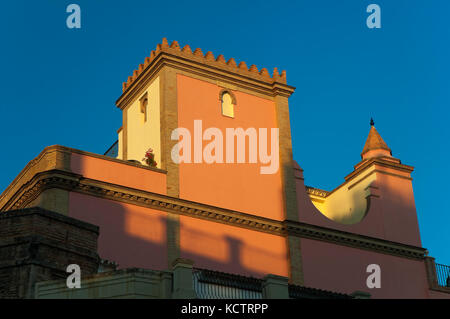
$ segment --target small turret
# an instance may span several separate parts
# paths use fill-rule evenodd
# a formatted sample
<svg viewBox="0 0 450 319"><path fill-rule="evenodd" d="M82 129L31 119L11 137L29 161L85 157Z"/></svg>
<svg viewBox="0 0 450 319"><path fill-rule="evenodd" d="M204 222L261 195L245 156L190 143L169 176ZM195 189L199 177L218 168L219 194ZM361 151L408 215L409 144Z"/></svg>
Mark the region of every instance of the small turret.
<svg viewBox="0 0 450 319"><path fill-rule="evenodd" d="M380 135L376 129L374 125L375 124L372 118L370 124L371 128L367 139L360 157L364 160L377 157L392 157L392 152Z"/></svg>

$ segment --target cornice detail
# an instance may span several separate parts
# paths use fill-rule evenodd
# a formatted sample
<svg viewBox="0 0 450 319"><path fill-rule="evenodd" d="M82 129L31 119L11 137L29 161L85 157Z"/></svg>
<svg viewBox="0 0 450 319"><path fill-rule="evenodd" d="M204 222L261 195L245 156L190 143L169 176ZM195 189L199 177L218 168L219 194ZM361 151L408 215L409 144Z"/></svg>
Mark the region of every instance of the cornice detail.
<svg viewBox="0 0 450 319"><path fill-rule="evenodd" d="M162 46L153 53L147 58L145 63L140 65L139 69L134 71L133 73L123 85L123 94L117 99L116 104L118 108L123 109L129 102L135 98L143 87L166 66L183 72L215 81L219 80L228 83L244 88L253 92L272 97L277 95L288 97L295 91L294 87L287 85L285 80L275 72L273 78L265 73L256 72L257 68L253 65L249 70L243 62L236 66L234 60L230 59L227 63L222 63L220 58L219 60L211 59L212 52L207 59L200 50L192 52L180 50L176 47Z"/></svg>
<svg viewBox="0 0 450 319"><path fill-rule="evenodd" d="M282 236L294 236L304 238L313 239L356 248L370 250L392 255L415 259L423 259L427 253L426 249L388 241L381 239L365 236L289 220L279 221L244 213L154 193L139 190L96 180L85 178L79 175L59 170L52 170L36 174L34 178L25 184L21 188L1 210L0 212L24 208L46 189L55 188L63 189L101 198L127 203L191 217L198 218L229 225Z"/></svg>
<svg viewBox="0 0 450 319"><path fill-rule="evenodd" d="M346 176L345 179L346 182L350 180L363 171L367 168L373 165L377 165L383 167L396 169L396 170L407 173L411 173L414 169L414 167L400 163L400 161L396 162L382 158L371 158L373 159L364 160L357 164L354 171Z"/></svg>
<svg viewBox="0 0 450 319"><path fill-rule="evenodd" d="M189 45L185 45L182 49L176 40L170 46L166 38L163 38L161 44L157 44L156 49L151 51L150 56L146 57L144 63L139 65L138 69L134 70L131 76L128 77L127 81L123 83L123 92L125 92L139 76L156 58L160 52L166 52L181 56L187 59L206 64L229 71L239 73L248 77L252 77L262 81L271 83L278 82L286 84L286 71L282 71L281 76L279 73L277 68L274 69L272 77L266 68L262 68L260 72L255 64L251 65L249 69L243 61L237 65L236 61L232 58L227 61L221 53L216 59L211 51L209 51L204 55L201 49L199 47L193 52Z"/></svg>
<svg viewBox="0 0 450 319"><path fill-rule="evenodd" d="M419 247L399 243L362 235L336 230L314 225L293 221L286 220L284 223L286 232L291 235L295 235L304 238L313 239L335 243L356 248L372 250L383 253L415 259L422 259L429 253L426 249Z"/></svg>

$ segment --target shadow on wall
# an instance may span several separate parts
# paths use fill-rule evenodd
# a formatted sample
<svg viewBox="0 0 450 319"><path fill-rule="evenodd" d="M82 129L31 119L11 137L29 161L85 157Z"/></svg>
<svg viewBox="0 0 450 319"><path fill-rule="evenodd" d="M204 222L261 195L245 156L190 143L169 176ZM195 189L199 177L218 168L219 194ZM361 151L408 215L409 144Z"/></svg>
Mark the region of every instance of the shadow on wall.
<svg viewBox="0 0 450 319"><path fill-rule="evenodd" d="M98 251L101 258L117 262L120 268L127 268L134 267L158 270L164 270L170 267L168 263L167 213L143 207L120 203L76 193L70 193L70 216L100 226L100 232L98 243ZM288 276L287 259L284 238L278 236L239 229L234 227L181 216L180 235L181 257L192 259L197 267L259 277L263 277L266 273L271 273ZM198 227L191 227L194 222ZM227 227L231 229L220 231Z"/></svg>
<svg viewBox="0 0 450 319"><path fill-rule="evenodd" d="M262 277L268 273L284 276L288 276L288 269L286 245L283 237L247 230L221 224L217 224L202 220L196 220L184 216L181 220L180 230L181 244L181 257L194 260L197 267L210 269L234 273L251 276Z"/></svg>
<svg viewBox="0 0 450 319"><path fill-rule="evenodd" d="M168 269L171 257L173 260L173 251L179 249L180 256L194 260L196 267L207 268L246 275L261 276L271 273L287 277L288 273L286 241L283 237L190 217L180 216L179 247L175 247L171 226L172 220L168 220L168 213L154 209L120 202L104 198L71 192L69 200L69 216L100 226L100 233L98 241L98 250L100 257L118 263L120 268L136 267L159 270ZM143 177L139 177L133 167L122 168L114 163L102 163L105 160L82 156L74 156L72 160L72 169L85 177L119 184L164 194L166 189L165 179L160 186L159 179L161 174L145 170ZM172 253L168 254L170 248Z"/></svg>
<svg viewBox="0 0 450 319"><path fill-rule="evenodd" d="M411 245L421 247L421 242L411 180L404 178L400 178L386 174L380 173L371 174L376 177L370 183L370 188L366 194L362 192L356 192L347 197L348 205L361 206L360 201L365 199L360 197L369 195L367 199L367 210L360 221L352 224L342 224L327 217L315 207L306 191L302 172L297 169L296 176L297 200L299 204L299 220L306 223L354 233L388 240ZM342 187L348 187L347 184Z"/></svg>
<svg viewBox="0 0 450 319"><path fill-rule="evenodd" d="M98 253L101 258L117 262L120 268L124 268L135 267L159 270L167 269L167 254L166 231L167 219L165 213L131 205L72 192L70 195L70 216L99 226L100 230L98 241Z"/></svg>

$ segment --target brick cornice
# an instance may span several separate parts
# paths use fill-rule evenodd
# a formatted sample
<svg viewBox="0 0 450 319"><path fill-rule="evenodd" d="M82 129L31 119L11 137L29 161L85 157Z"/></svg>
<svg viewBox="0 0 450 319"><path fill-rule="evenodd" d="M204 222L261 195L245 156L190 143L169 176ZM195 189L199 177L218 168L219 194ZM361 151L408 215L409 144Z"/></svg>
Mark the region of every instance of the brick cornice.
<svg viewBox="0 0 450 319"><path fill-rule="evenodd" d="M428 254L427 250L423 248L372 237L357 234L333 229L294 221L284 221L284 228L287 233L295 235L304 238L314 239L342 245L357 248L371 250L387 254L415 259L422 259Z"/></svg>
<svg viewBox="0 0 450 319"><path fill-rule="evenodd" d="M209 51L205 55L199 47L194 51L186 44L182 49L177 41L173 41L170 46L166 38L163 38L162 42L156 46L156 50L152 50L150 56L146 57L144 63L140 64L138 69L134 70L131 76L128 77L127 81L123 83L123 92L125 93L134 87L134 85L142 79L144 74L150 69L152 69L161 55L166 54L177 57L184 60L209 67L246 78L256 80L263 83L276 84L274 87L281 87L286 86L286 71L279 73L277 68L275 68L272 77L266 68L259 70L256 65L251 65L249 69L245 62L241 61L238 65L233 58L226 61L222 53L215 58L213 53Z"/></svg>
<svg viewBox="0 0 450 319"><path fill-rule="evenodd" d="M79 150L59 145L47 146L36 158L35 158L28 163L6 189L0 195L0 211L4 211L11 199L16 196L18 191L22 186L30 181L36 174L54 169L70 173L71 171L71 154L77 154L96 158L129 166L133 166L145 170L149 170L164 174L168 174L166 170L150 167L124 160L114 158L107 156Z"/></svg>
<svg viewBox="0 0 450 319"><path fill-rule="evenodd" d="M57 213L37 207L33 207L31 208L26 208L19 211L16 210L12 211L6 211L0 214L0 220L4 219L22 217L33 215L36 215L42 218L50 220L55 220L62 223L84 229L84 230L92 232L99 234L99 226L95 225L73 218Z"/></svg>
<svg viewBox="0 0 450 319"><path fill-rule="evenodd" d="M195 202L182 199L135 189L96 180L85 178L79 175L57 170L38 173L29 183L24 184L20 190L11 199L7 206L3 207L0 211L6 211L25 207L44 191L51 188L58 188L111 200L155 209L181 215L208 220L229 225L282 236L290 235L303 238L307 238L387 254L414 259L423 259L427 253L426 249L380 239L294 221L280 221Z"/></svg>
<svg viewBox="0 0 450 319"><path fill-rule="evenodd" d="M378 173L397 177L409 180L413 180L409 175L398 173L393 173L385 170L382 168L388 168L397 170L397 171L409 174L413 172L414 167L389 160L386 160L382 158L374 158L372 159L363 161L356 165L354 171L346 176L344 182L331 191L326 191L322 190L312 187L306 186L306 190L309 195L325 198L334 193L342 187L347 186L349 189L353 187L363 179L353 183L356 177L363 175L362 174L367 171L369 172L362 178L364 179L373 174ZM375 168L373 170L369 171L371 168Z"/></svg>
<svg viewBox="0 0 450 319"><path fill-rule="evenodd" d="M367 162L362 162L360 163L355 166L355 170L351 173L349 174L345 177L345 181L348 182L359 174L366 169L372 166L372 165L376 165L380 167L390 168L395 169L402 172L408 173L412 173L414 169L414 167L408 165L402 164L399 162L395 162L381 158L374 158L365 161ZM379 170L379 172L383 172L381 171Z"/></svg>
<svg viewBox="0 0 450 319"><path fill-rule="evenodd" d="M48 239L41 235L31 235L27 236L19 237L3 239L0 243L0 249L4 249L6 247L11 247L23 245L38 245L45 246L49 247L58 251L63 251L67 253L73 254L98 262L100 259L98 254L90 249L85 248L73 245L70 243L66 243L62 244L55 240ZM31 262L34 260L41 260L36 258L31 259L27 257L19 260L15 260L13 263L19 264L25 262ZM0 268L12 261L8 260L6 261L0 261Z"/></svg>
<svg viewBox="0 0 450 319"><path fill-rule="evenodd" d="M187 57L180 53L164 51L160 51L146 68L135 79L118 99L116 102L117 107L123 110L128 104L138 96L141 89L147 85L152 78L158 74L162 67L167 66L175 69L218 81L229 83L266 96L272 97L278 95L289 97L295 90L295 88L286 84L278 82L265 81L258 76L253 78L250 74L242 74L230 69L226 64L206 63L202 60L192 59Z"/></svg>

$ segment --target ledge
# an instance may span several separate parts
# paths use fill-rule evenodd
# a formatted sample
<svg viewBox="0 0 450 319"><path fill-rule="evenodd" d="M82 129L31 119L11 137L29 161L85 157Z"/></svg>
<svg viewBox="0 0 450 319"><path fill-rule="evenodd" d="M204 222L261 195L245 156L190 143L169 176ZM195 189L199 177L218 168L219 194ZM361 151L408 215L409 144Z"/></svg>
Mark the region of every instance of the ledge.
<svg viewBox="0 0 450 319"><path fill-rule="evenodd" d="M5 190L0 194L0 211L10 210L12 208L8 204L23 185L29 182L38 174L46 171L57 170L63 173L71 173L73 177L78 178L81 177L71 172L71 154L78 154L86 156L98 158L106 161L113 162L146 170L152 171L163 174L167 174L166 170L150 167L124 160L112 158L107 156L79 150L59 145L45 147L37 157L30 161Z"/></svg>
<svg viewBox="0 0 450 319"><path fill-rule="evenodd" d="M193 74L203 76L217 81L218 80L232 84L271 97L279 95L289 97L295 90L295 88L284 83L267 81L263 80L260 76L252 77L251 72L243 74L230 69L226 65L204 63L203 60L192 59L181 53L168 48L167 50L159 51L146 68L130 82L126 89L116 102L116 106L122 110L134 99L142 88L160 71L162 67L166 66Z"/></svg>
<svg viewBox="0 0 450 319"><path fill-rule="evenodd" d="M21 189L16 193L7 207L3 207L0 211L23 208L47 188L58 188L110 200L121 202L200 219L272 234L285 237L293 236L323 241L356 248L369 250L397 256L421 260L427 255L427 249L389 241L382 239L360 235L332 229L289 220L280 221L195 202L160 194L140 190L82 177L76 174L55 170L37 173L29 183L22 185Z"/></svg>

